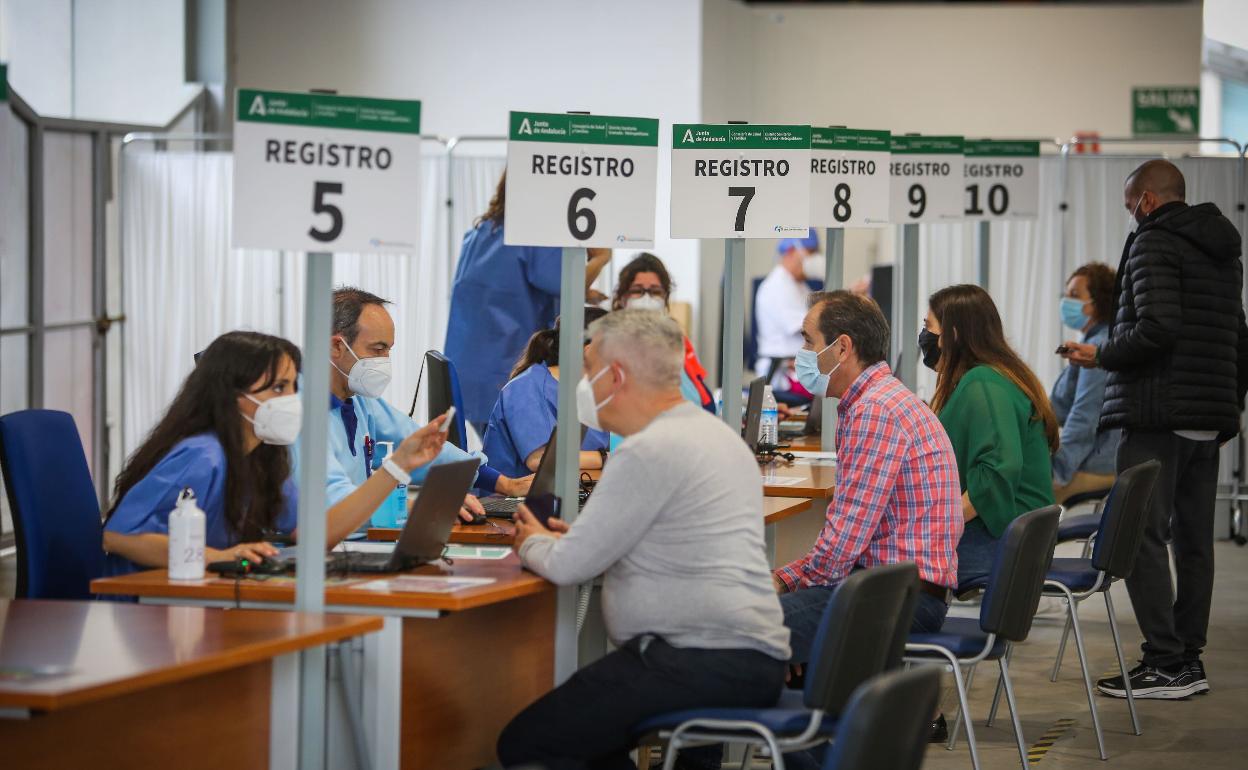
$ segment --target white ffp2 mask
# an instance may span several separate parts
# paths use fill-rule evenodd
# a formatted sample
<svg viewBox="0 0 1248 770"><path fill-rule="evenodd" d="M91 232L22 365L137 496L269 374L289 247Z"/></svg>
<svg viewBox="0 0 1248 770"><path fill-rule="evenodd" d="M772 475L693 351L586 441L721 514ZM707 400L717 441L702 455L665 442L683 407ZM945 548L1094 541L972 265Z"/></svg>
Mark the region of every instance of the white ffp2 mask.
<svg viewBox="0 0 1248 770"><path fill-rule="evenodd" d="M344 345L348 351L356 360L349 372L344 372L335 365L335 369L348 378L348 388L354 393L361 396L372 398L379 398L387 388L392 376L391 359L387 356L379 357L361 358L355 354L349 345L343 340Z"/></svg>
<svg viewBox="0 0 1248 770"><path fill-rule="evenodd" d="M261 401L249 394L243 396L258 405L253 417L242 416L252 424L255 434L263 443L281 446L288 446L294 444L300 432L302 417L302 402L298 395L293 394L276 397Z"/></svg>

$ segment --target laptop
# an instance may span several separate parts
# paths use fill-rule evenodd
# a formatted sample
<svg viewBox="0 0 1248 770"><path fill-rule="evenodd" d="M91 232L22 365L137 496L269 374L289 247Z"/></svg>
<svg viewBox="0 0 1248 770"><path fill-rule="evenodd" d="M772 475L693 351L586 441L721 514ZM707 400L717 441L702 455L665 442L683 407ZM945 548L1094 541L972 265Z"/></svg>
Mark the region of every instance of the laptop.
<svg viewBox="0 0 1248 770"><path fill-rule="evenodd" d="M389 553L356 553L340 554L339 568L348 572L371 573L386 573L406 570L441 558L464 500L475 477L479 462L475 459L432 466L418 495L409 496L408 518L393 551Z"/></svg>
<svg viewBox="0 0 1248 770"><path fill-rule="evenodd" d="M780 433L781 439L787 439L818 435L822 432L822 416L824 399L816 396L810 403L804 425L801 429L787 429L781 426Z"/></svg>
<svg viewBox="0 0 1248 770"><path fill-rule="evenodd" d="M532 482L529 495L536 496L555 493L556 479L556 466L557 426L552 431L548 442L540 460ZM481 503L487 517L496 518L512 519L523 499L494 496L482 499ZM583 444L588 428L582 424L581 429L581 446Z"/></svg>
<svg viewBox="0 0 1248 770"><path fill-rule="evenodd" d="M761 414L764 396L765 378L759 377L752 381L749 386L743 438L748 447L753 451L758 452Z"/></svg>

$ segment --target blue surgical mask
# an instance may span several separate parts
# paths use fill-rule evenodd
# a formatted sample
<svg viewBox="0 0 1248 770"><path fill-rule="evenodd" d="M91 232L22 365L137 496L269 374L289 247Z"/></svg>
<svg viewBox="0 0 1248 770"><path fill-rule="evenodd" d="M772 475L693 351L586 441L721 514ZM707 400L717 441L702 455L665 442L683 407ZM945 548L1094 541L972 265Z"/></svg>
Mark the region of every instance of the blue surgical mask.
<svg viewBox="0 0 1248 770"><path fill-rule="evenodd" d="M797 377L802 386L815 397L825 397L829 386L830 378L843 362L839 362L827 373L822 373L819 368L818 357L835 344L835 341L818 352L811 350L802 349L797 352L795 359L795 368Z"/></svg>
<svg viewBox="0 0 1248 770"><path fill-rule="evenodd" d="M1080 330L1088 323L1088 318L1083 312L1084 302L1076 298L1066 297L1061 298L1060 310L1061 320L1065 326L1075 330Z"/></svg>

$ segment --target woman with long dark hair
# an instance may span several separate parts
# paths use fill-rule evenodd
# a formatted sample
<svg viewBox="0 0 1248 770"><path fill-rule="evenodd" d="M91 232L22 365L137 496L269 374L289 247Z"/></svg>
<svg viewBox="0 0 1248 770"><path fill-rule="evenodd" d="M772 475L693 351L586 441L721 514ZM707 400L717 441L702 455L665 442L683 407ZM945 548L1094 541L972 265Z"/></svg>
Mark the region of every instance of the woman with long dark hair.
<svg viewBox="0 0 1248 770"><path fill-rule="evenodd" d="M206 562L244 558L255 560L278 553L265 539L268 533L297 531L297 499L288 446L294 443L301 426L302 408L296 391L301 352L289 341L262 333L237 331L218 336L203 353L167 411L118 476L103 535L109 575L168 564L168 517L183 489L191 489L206 517ZM327 542L331 547L364 522L396 485L387 473L379 473L328 511ZM441 416L394 449L394 463L407 472L434 459L445 439Z"/></svg>
<svg viewBox="0 0 1248 770"><path fill-rule="evenodd" d="M506 209L506 176L504 172L485 213L475 221L473 228L465 235L453 281L445 353L457 369L461 387L465 418L482 434L511 367L531 335L552 325L558 312L561 290L562 250L558 248L506 245L503 238ZM586 270L586 292L610 258L610 249L589 249ZM586 295L578 294L578 302Z"/></svg>
<svg viewBox="0 0 1248 770"><path fill-rule="evenodd" d="M559 318L554 327L536 332L530 338L524 352L515 363L492 411L483 438L483 451L490 459L491 465L507 476L519 477L535 472L557 420L559 365L558 360ZM597 469L603 466L604 454L609 445L609 434L604 431L589 429L581 446L580 468ZM584 310L584 327L606 314L601 308L587 306Z"/></svg>
<svg viewBox="0 0 1248 770"><path fill-rule="evenodd" d="M962 491L962 504L966 526L958 547L958 580L960 585L990 573L997 542L1010 522L1025 512L1054 504L1050 455L1058 446L1058 424L1043 385L1006 341L999 313L989 293L975 285L954 285L936 292L929 298L929 309L918 341L925 365L937 371L937 386L931 405L949 436L956 455Z"/></svg>

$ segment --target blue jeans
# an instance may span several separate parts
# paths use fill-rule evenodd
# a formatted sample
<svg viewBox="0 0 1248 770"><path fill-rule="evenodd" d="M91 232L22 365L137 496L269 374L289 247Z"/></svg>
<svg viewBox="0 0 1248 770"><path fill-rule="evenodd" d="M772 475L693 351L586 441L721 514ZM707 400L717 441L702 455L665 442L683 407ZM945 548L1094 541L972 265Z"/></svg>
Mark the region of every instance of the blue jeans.
<svg viewBox="0 0 1248 770"><path fill-rule="evenodd" d="M791 663L804 663L809 660L811 648L826 606L835 590L835 586L818 586L780 595L785 625L790 629ZM938 631L943 624L948 608L944 601L920 591L910 629L911 633L929 633ZM822 768L826 743L809 750L784 755L786 767L796 770L815 770Z"/></svg>
<svg viewBox="0 0 1248 770"><path fill-rule="evenodd" d="M957 547L958 569L958 585L963 586L973 580L987 577L992 571L999 540L991 535L982 523L973 518L966 526Z"/></svg>

